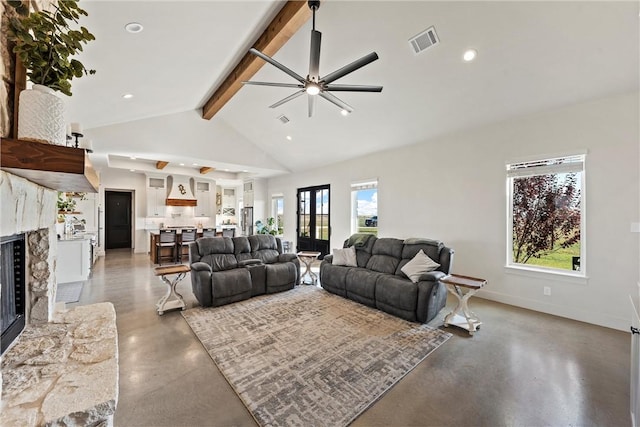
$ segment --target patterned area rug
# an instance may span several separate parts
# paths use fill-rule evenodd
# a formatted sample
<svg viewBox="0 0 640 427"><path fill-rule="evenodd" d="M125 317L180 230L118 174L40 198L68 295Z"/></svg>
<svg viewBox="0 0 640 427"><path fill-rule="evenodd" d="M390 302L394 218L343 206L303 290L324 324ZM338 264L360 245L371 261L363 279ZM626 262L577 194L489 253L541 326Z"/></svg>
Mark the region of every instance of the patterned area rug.
<svg viewBox="0 0 640 427"><path fill-rule="evenodd" d="M346 426L433 351L451 337L451 334L419 324L409 322L334 295L313 286L300 286L293 290L281 293L261 296L230 305L214 308L195 308L181 313L214 361L259 424L263 426Z"/></svg>
<svg viewBox="0 0 640 427"><path fill-rule="evenodd" d="M80 281L81 282L73 282L58 284L56 292L56 302L62 302L69 303L78 302L80 298L83 288L84 282Z"/></svg>

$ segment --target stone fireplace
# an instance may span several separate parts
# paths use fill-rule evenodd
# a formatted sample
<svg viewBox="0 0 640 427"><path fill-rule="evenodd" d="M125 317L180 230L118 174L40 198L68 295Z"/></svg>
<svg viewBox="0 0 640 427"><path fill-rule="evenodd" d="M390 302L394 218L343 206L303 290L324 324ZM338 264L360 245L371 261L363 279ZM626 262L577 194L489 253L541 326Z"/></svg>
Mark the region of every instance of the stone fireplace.
<svg viewBox="0 0 640 427"><path fill-rule="evenodd" d="M0 412L0 425L63 425L67 426L86 425L108 426L112 424L118 395L118 356L115 311L111 303L92 304L69 309L55 303L56 295L55 267L58 247L55 229L57 208L57 192L46 188L4 171L0 171L0 192L2 199L0 206L0 237L24 235L25 321L24 330L2 356L2 372ZM0 304L5 296L0 294Z"/></svg>

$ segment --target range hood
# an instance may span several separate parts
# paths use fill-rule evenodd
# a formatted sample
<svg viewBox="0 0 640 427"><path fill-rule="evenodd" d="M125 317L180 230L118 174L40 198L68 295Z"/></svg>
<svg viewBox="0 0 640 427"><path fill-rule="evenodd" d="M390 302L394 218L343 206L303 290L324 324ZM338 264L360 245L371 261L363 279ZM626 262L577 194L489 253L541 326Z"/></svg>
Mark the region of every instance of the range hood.
<svg viewBox="0 0 640 427"><path fill-rule="evenodd" d="M193 195L191 183L191 178L184 176L173 175L167 177L167 183L171 186L169 195L166 200L166 206L197 206L197 200Z"/></svg>

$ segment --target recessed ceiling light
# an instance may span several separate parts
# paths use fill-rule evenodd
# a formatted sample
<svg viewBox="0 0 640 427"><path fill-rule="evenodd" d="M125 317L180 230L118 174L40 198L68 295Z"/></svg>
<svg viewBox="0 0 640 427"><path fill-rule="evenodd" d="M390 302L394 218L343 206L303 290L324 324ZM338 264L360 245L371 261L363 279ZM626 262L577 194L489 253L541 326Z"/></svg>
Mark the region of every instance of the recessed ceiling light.
<svg viewBox="0 0 640 427"><path fill-rule="evenodd" d="M224 171L228 172L230 170L228 169L224 169Z"/></svg>
<svg viewBox="0 0 640 427"><path fill-rule="evenodd" d="M243 173L247 173L249 171L247 170L242 170Z"/></svg>
<svg viewBox="0 0 640 427"><path fill-rule="evenodd" d="M463 57L464 61L468 62L472 61L476 58L477 54L477 51L474 49L470 49L466 51L465 51L463 55Z"/></svg>
<svg viewBox="0 0 640 427"><path fill-rule="evenodd" d="M196 163L191 164L194 166L198 166L198 164Z"/></svg>
<svg viewBox="0 0 640 427"><path fill-rule="evenodd" d="M127 93L121 96L125 99L129 99L133 98L133 94L129 93Z"/></svg>
<svg viewBox="0 0 640 427"><path fill-rule="evenodd" d="M135 172L135 169L130 169L130 172Z"/></svg>
<svg viewBox="0 0 640 427"><path fill-rule="evenodd" d="M186 165L183 163L178 164L181 166L182 166Z"/></svg>
<svg viewBox="0 0 640 427"><path fill-rule="evenodd" d="M286 136L286 139L290 141L292 140L292 137L290 136Z"/></svg>
<svg viewBox="0 0 640 427"><path fill-rule="evenodd" d="M137 158L134 156L130 156L131 161L132 160L136 160Z"/></svg>
<svg viewBox="0 0 640 427"><path fill-rule="evenodd" d="M343 109L342 108L341 113L343 116L347 116L349 113L350 112L345 109Z"/></svg>
<svg viewBox="0 0 640 427"><path fill-rule="evenodd" d="M135 22L130 22L125 25L125 28L127 32L132 33L140 33L143 29L144 28L142 24Z"/></svg>

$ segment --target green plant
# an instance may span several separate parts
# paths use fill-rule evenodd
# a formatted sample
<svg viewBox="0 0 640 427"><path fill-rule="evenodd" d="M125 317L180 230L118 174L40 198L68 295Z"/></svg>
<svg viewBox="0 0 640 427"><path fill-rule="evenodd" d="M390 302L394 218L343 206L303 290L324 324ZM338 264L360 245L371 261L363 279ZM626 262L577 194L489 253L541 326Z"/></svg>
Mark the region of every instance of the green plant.
<svg viewBox="0 0 640 427"><path fill-rule="evenodd" d="M64 194L66 193L58 192L57 207L58 211L73 212L76 205L76 201L71 197Z"/></svg>
<svg viewBox="0 0 640 427"><path fill-rule="evenodd" d="M95 74L95 70L89 70L78 60L69 58L83 50L82 45L96 38L83 26L76 30L70 27L71 22L77 24L81 15L87 16L86 11L79 7L76 0L63 0L52 6L53 13L45 10L28 13L28 2L12 0L8 2L16 11L19 15L10 19L8 38L14 43L13 52L16 53L27 70L27 76L32 83L45 86L71 96L71 81L74 77L78 78L88 74Z"/></svg>
<svg viewBox="0 0 640 427"><path fill-rule="evenodd" d="M256 228L256 234L265 234L276 235L278 234L278 230L275 225L275 218L270 217L266 219L266 224L259 220L255 222Z"/></svg>

